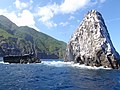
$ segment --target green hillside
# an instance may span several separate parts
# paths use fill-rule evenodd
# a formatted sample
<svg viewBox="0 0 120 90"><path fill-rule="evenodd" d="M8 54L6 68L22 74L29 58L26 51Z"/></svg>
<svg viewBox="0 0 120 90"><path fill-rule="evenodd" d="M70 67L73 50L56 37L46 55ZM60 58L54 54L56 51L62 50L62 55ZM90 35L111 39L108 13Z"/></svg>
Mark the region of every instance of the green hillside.
<svg viewBox="0 0 120 90"><path fill-rule="evenodd" d="M23 26L19 27L12 22L8 19L5 17L1 15L0 18L0 54L1 56L8 55L8 54L11 55L18 55L31 53L35 52L38 57L43 58L63 58L64 52L66 47L66 43L61 41L59 41L41 32L39 32L34 29L27 26Z"/></svg>

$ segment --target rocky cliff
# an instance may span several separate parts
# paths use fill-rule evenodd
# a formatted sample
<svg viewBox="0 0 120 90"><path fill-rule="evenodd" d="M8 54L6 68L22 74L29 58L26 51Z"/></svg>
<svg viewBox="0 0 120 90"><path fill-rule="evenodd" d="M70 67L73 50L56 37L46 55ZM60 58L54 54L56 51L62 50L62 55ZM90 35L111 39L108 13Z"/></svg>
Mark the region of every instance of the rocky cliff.
<svg viewBox="0 0 120 90"><path fill-rule="evenodd" d="M75 32L72 36L67 46L66 52L65 61L73 61L77 63L83 64L91 66L101 66L114 68L118 68L120 64L120 56L116 50L115 49L110 38L110 36L108 32L107 28L101 14L97 11L96 10L92 10L86 14L82 22Z"/></svg>

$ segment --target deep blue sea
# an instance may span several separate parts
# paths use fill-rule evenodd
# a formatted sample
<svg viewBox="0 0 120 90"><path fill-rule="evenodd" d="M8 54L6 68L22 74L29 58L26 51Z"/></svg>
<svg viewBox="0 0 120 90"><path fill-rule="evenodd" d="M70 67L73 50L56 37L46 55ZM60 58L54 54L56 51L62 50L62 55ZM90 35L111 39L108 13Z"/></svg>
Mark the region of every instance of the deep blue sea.
<svg viewBox="0 0 120 90"><path fill-rule="evenodd" d="M74 64L69 62L63 62L63 60L43 60L42 63L38 64L12 64L2 63L4 62L0 61L0 90L120 90L120 70L104 69L102 67L100 68L86 67L83 65L79 66L78 64Z"/></svg>

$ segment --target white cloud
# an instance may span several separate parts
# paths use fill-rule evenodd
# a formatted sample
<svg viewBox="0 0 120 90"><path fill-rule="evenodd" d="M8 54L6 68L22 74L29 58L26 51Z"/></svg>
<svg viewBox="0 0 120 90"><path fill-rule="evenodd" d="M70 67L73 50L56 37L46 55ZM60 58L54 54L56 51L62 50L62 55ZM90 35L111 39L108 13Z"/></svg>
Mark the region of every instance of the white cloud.
<svg viewBox="0 0 120 90"><path fill-rule="evenodd" d="M48 5L41 7L38 8L38 12L37 12L40 17L40 20L44 22L44 21L51 20L49 19L53 18L54 15L60 13L68 13L66 14L71 13L72 13L78 10L79 9L83 8L90 0L74 0L68 1L70 0L64 0L64 2L60 5L59 5L55 3L52 5Z"/></svg>
<svg viewBox="0 0 120 90"><path fill-rule="evenodd" d="M82 8L89 3L90 0L70 0L72 1L68 0L64 0L64 1L60 6L60 11L63 13L72 13Z"/></svg>
<svg viewBox="0 0 120 90"><path fill-rule="evenodd" d="M39 29L35 26L34 13L33 13L29 10L27 9L30 9L33 2L33 0L31 0L28 2L21 2L20 0L16 0L13 4L15 5L17 9L21 9L18 11L20 13L16 13L16 11L9 11L6 9L0 9L0 15L4 15L5 16L17 25L20 26L28 26L35 29L39 31Z"/></svg>
<svg viewBox="0 0 120 90"><path fill-rule="evenodd" d="M89 3L90 4L94 5L92 3L96 4L100 2L101 3L105 2L105 0L98 0L93 2L90 0L64 0L62 4L60 5L59 5L55 3L51 5L47 5L42 7L39 7L37 10L37 15L39 16L39 20L45 24L47 25L49 25L45 23L49 23L51 27L52 26L55 26L51 24L55 24L53 23L50 24L51 21L50 20L57 14L70 14L76 12L76 11L81 9L88 5L89 7ZM75 18L71 16L69 19L70 20ZM62 23L61 24L62 26Z"/></svg>
<svg viewBox="0 0 120 90"><path fill-rule="evenodd" d="M17 9L22 9L26 8L31 7L31 5L33 2L33 0L31 0L28 2L21 2L20 0L16 0L14 3Z"/></svg>
<svg viewBox="0 0 120 90"><path fill-rule="evenodd" d="M18 22L19 20L18 24L19 26L28 25L34 25L35 23L34 18L32 14L29 10L23 10L21 14L19 14L19 16L18 20L19 18Z"/></svg>
<svg viewBox="0 0 120 90"><path fill-rule="evenodd" d="M20 2L20 0L16 0L14 3L17 9L20 9L28 7L28 4L26 3Z"/></svg>
<svg viewBox="0 0 120 90"><path fill-rule="evenodd" d="M55 27L58 25L49 19L53 18L53 16L59 11L57 11L59 7L58 6L58 5L54 3L53 5L49 5L42 7L38 7L37 17L38 15L39 17L39 21L40 21L48 27L50 28L51 27Z"/></svg>
<svg viewBox="0 0 120 90"><path fill-rule="evenodd" d="M8 11L6 9L0 9L0 15L5 14L3 13Z"/></svg>
<svg viewBox="0 0 120 90"><path fill-rule="evenodd" d="M43 22L46 26L57 26L52 22L51 21L51 20L55 15L60 14L71 14L88 6L92 6L100 3L103 3L107 0L63 0L63 1L60 5L55 3L50 5L51 4L47 4L47 5L42 7L38 7L37 12L37 16L39 17L39 21ZM67 20L71 20L75 18L72 16ZM62 26L62 23L61 24Z"/></svg>
<svg viewBox="0 0 120 90"><path fill-rule="evenodd" d="M54 5L48 5L43 7L39 7L38 10L38 12L37 13L40 18L39 20L43 22L50 20L58 11L58 7L59 8L57 4L52 4Z"/></svg>
<svg viewBox="0 0 120 90"><path fill-rule="evenodd" d="M30 0L31 5L33 2L33 0Z"/></svg>
<svg viewBox="0 0 120 90"><path fill-rule="evenodd" d="M17 19L17 25L22 26L28 26L33 28L37 30L39 29L35 26L35 24L34 17L32 13L28 10L23 10L21 14L20 13L18 19L17 17L18 21Z"/></svg>
<svg viewBox="0 0 120 90"><path fill-rule="evenodd" d="M17 18L18 18L16 14L14 14L16 13L12 11L12 12L7 11L7 9L0 9L0 15L4 15L5 16L13 22L17 24Z"/></svg>
<svg viewBox="0 0 120 90"><path fill-rule="evenodd" d="M85 6L89 1L90 0L74 0L68 1L70 0L64 0L64 1L61 5L57 5L55 2L53 5L49 5L41 7L38 8L38 12L37 13L40 18L39 20L43 22L47 22L48 21L52 18L53 18L53 16L59 13L70 13L74 12L79 9Z"/></svg>
<svg viewBox="0 0 120 90"><path fill-rule="evenodd" d="M18 16L15 12L10 12L5 9L0 9L0 15L3 15L7 17L8 18L17 25L20 26L28 26L35 29L39 31L39 30L35 25L34 17L32 13L28 10L23 10L21 14L20 12Z"/></svg>
<svg viewBox="0 0 120 90"><path fill-rule="evenodd" d="M62 22L58 25L66 26L70 23L68 22Z"/></svg>
<svg viewBox="0 0 120 90"><path fill-rule="evenodd" d="M89 5L89 6L93 6L99 4L101 4L105 2L107 0L93 0L95 1L90 0ZM100 5L98 5L98 6L99 6Z"/></svg>
<svg viewBox="0 0 120 90"><path fill-rule="evenodd" d="M53 13L51 9L47 7L41 7L43 8L39 8L38 14L40 17L40 19L39 20L43 22L44 22L52 18L54 13Z"/></svg>
<svg viewBox="0 0 120 90"><path fill-rule="evenodd" d="M55 27L58 25L52 21L46 21L48 22L44 22L44 23L48 28Z"/></svg>
<svg viewBox="0 0 120 90"><path fill-rule="evenodd" d="M68 20L74 20L76 18L74 16L70 16Z"/></svg>

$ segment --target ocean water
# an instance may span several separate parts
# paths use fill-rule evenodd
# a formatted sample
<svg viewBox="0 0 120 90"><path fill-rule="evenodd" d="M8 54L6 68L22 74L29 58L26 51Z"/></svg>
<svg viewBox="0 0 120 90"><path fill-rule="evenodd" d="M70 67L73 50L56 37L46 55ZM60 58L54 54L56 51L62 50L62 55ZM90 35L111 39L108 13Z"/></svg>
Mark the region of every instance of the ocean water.
<svg viewBox="0 0 120 90"><path fill-rule="evenodd" d="M103 67L98 68L94 67L87 67L83 65L74 64L70 62L63 62L63 60L43 60L42 63L38 64L14 64L2 63L4 62L0 61L0 90L120 90L120 70L114 70L107 68L109 69L103 69Z"/></svg>

